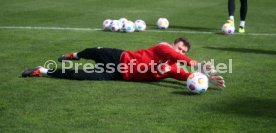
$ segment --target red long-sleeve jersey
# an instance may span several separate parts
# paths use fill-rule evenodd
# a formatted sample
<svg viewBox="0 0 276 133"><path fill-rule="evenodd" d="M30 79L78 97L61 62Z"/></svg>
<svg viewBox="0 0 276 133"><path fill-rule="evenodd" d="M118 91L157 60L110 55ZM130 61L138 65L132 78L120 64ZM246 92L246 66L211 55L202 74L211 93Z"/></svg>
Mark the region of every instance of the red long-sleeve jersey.
<svg viewBox="0 0 276 133"><path fill-rule="evenodd" d="M143 49L136 51L124 51L121 56L120 61L121 64L126 64L128 65L124 65L124 71L121 72L122 76L124 80L141 81L157 81L166 78L173 78L179 80L187 80L188 76L192 73L184 71L183 69L178 67L177 61L187 62L185 63L189 65L189 63L191 60L190 58L175 51L169 44L165 43L160 43L156 45L148 48L149 49Z"/></svg>

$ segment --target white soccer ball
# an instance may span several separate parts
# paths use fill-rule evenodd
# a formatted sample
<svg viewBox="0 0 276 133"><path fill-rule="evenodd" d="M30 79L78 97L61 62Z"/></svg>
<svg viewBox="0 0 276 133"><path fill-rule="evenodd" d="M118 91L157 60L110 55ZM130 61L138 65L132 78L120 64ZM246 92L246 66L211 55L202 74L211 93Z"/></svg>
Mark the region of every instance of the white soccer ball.
<svg viewBox="0 0 276 133"><path fill-rule="evenodd" d="M146 29L146 25L145 21L141 20L137 20L134 22L135 26L135 30L138 31L145 31Z"/></svg>
<svg viewBox="0 0 276 133"><path fill-rule="evenodd" d="M128 21L126 18L120 18L119 21L120 21L122 25Z"/></svg>
<svg viewBox="0 0 276 133"><path fill-rule="evenodd" d="M229 23L224 23L226 24L223 24L222 28L222 32L225 34L234 34L235 30L235 28L233 24Z"/></svg>
<svg viewBox="0 0 276 133"><path fill-rule="evenodd" d="M120 21L118 20L113 20L111 24L110 29L111 31L115 32L121 29L122 26Z"/></svg>
<svg viewBox="0 0 276 133"><path fill-rule="evenodd" d="M108 31L110 30L110 28L112 21L111 19L107 19L105 20L104 20L102 24L103 30Z"/></svg>
<svg viewBox="0 0 276 133"><path fill-rule="evenodd" d="M167 18L159 18L157 22L157 25L159 29L167 29L169 26L169 22Z"/></svg>
<svg viewBox="0 0 276 133"><path fill-rule="evenodd" d="M134 32L135 30L135 26L133 22L131 21L126 22L124 25L123 23L122 31L125 32Z"/></svg>
<svg viewBox="0 0 276 133"><path fill-rule="evenodd" d="M189 92L196 94L201 94L207 91L208 87L208 79L206 75L200 72L196 72L194 73L193 73L188 77L187 82L187 87Z"/></svg>

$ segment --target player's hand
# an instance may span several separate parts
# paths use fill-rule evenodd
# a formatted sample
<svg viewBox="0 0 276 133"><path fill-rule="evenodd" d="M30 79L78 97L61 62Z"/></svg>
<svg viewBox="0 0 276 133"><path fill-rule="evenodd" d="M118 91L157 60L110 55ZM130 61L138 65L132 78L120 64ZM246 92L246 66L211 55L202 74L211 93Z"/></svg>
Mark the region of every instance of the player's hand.
<svg viewBox="0 0 276 133"><path fill-rule="evenodd" d="M198 63L194 66L196 71L202 72L203 73L207 75L208 76L211 74L216 74L217 72L215 69L215 68L210 61L205 62L207 61L203 61L199 63Z"/></svg>
<svg viewBox="0 0 276 133"><path fill-rule="evenodd" d="M210 83L216 87L216 88L221 89L225 88L226 86L225 85L225 81L223 77L216 74L212 74L208 77L210 82Z"/></svg>

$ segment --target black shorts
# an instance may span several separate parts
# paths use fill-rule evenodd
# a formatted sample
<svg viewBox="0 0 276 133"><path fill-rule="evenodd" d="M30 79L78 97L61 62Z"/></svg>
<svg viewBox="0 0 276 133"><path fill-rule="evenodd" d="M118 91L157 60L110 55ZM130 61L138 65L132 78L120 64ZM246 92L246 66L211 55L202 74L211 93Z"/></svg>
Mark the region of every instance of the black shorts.
<svg viewBox="0 0 276 133"><path fill-rule="evenodd" d="M121 73L118 72L117 67L120 62L120 59L121 55L124 51L120 49L110 48L103 48L98 47L94 48L89 48L85 49L77 54L78 57L82 59L89 59L94 60L97 64L101 64L101 66L104 70L104 71L99 73L99 71L95 70L92 73L90 72L94 70L90 70L89 74L88 72L82 69L77 71L77 72L73 69L67 69L62 71L62 69L58 69L54 71L49 71L48 74L49 76L57 78L73 79L80 80L123 80ZM114 67L115 71L113 72L107 71L107 70L106 64L110 63L114 64Z"/></svg>

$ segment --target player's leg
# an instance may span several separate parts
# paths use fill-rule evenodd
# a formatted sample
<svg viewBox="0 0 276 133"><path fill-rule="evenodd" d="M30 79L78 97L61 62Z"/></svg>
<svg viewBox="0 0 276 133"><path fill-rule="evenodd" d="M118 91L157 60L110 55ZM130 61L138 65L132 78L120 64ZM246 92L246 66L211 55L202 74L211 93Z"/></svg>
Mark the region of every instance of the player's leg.
<svg viewBox="0 0 276 133"><path fill-rule="evenodd" d="M79 60L80 59L77 54L77 52L71 52L71 53L64 55L63 55L59 57L58 58L59 63L60 62L68 60Z"/></svg>
<svg viewBox="0 0 276 133"><path fill-rule="evenodd" d="M112 63L119 64L121 53L122 55L123 50L119 49L111 48L104 48L98 47L96 48L89 48L85 49L82 51L77 53L77 56L80 58L95 60L96 63L104 63L102 64Z"/></svg>
<svg viewBox="0 0 276 133"><path fill-rule="evenodd" d="M97 47L93 48L87 48L82 51L78 52L72 52L68 54L60 56L58 59L59 63L60 62L68 60L79 60L81 58L87 59L98 58L95 56L98 56L100 47Z"/></svg>
<svg viewBox="0 0 276 133"><path fill-rule="evenodd" d="M240 20L239 31L240 33L244 33L245 32L244 27L245 29L245 21L247 13L247 0L240 0L241 5L240 10Z"/></svg>
<svg viewBox="0 0 276 133"><path fill-rule="evenodd" d="M71 69L68 69L64 71L62 69L58 69L54 71L49 70L47 74L48 76L56 78L68 79L75 80L119 80L123 79L118 74L114 73L108 73L104 71L102 72L97 72L97 70L91 70L93 69L87 70L80 70L76 71Z"/></svg>
<svg viewBox="0 0 276 133"><path fill-rule="evenodd" d="M83 58L84 59L89 59L94 60L98 63L107 63L114 62L114 61L118 62L120 58L121 53L122 55L123 50L111 48L106 48L97 47L93 48L87 48L83 50L84 51L70 53L66 55L64 55L58 58L58 61L63 62L61 61L68 60L75 60Z"/></svg>
<svg viewBox="0 0 276 133"><path fill-rule="evenodd" d="M228 10L229 20L230 20L234 21L234 17L235 7L235 0L228 0Z"/></svg>
<svg viewBox="0 0 276 133"><path fill-rule="evenodd" d="M78 59L82 58L87 59L91 59L96 61L96 63L102 63L101 67L103 71L101 72L100 73L97 69L93 70L98 72L91 73L91 70L86 70L88 71L82 70L78 70L78 72L73 70L71 70L65 69L62 73L62 69L59 69L53 72L53 71L46 69L42 67L37 67L33 69L30 69L26 70L22 73L22 77L29 77L47 75L52 77L61 78L71 79L86 80L84 79L91 80L106 80L117 79L121 79L121 74L118 72L117 67L120 62L120 57L123 51L123 50L118 49L104 48L89 48L77 53L73 53L71 54L78 56L76 57L72 57ZM113 63L107 69L106 65L107 63ZM115 69L110 69L110 67L112 67Z"/></svg>
<svg viewBox="0 0 276 133"><path fill-rule="evenodd" d="M62 79L81 80L122 80L121 74L120 73L116 71L112 73L109 73L105 71L99 71L95 69L85 70L82 69L80 70L67 69L63 70L62 69L52 70L47 69L40 66L41 67L34 67L36 68L26 70L22 73L22 77L39 77L48 75L50 77L58 78Z"/></svg>

